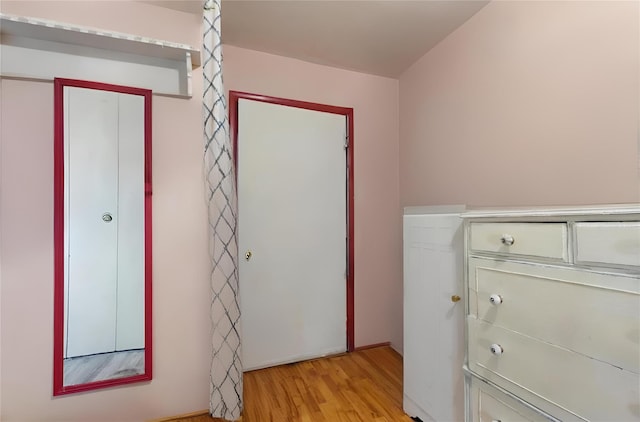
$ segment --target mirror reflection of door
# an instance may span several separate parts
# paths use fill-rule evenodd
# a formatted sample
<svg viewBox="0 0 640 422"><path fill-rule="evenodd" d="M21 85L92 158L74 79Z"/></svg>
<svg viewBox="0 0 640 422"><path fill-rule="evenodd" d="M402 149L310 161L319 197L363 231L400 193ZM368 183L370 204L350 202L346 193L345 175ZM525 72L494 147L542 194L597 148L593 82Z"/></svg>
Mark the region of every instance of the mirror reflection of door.
<svg viewBox="0 0 640 422"><path fill-rule="evenodd" d="M144 374L145 368L145 96L70 86L64 86L64 101L64 327L63 342L64 374L63 386L83 384Z"/></svg>

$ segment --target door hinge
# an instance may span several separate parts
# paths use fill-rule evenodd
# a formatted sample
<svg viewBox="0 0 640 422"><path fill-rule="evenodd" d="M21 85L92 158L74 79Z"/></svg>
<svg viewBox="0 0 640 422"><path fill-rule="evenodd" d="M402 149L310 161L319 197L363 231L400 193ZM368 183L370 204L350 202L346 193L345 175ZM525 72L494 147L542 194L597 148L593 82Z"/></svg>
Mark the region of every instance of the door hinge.
<svg viewBox="0 0 640 422"><path fill-rule="evenodd" d="M345 138L344 149L348 149L349 145L349 138L347 135Z"/></svg>

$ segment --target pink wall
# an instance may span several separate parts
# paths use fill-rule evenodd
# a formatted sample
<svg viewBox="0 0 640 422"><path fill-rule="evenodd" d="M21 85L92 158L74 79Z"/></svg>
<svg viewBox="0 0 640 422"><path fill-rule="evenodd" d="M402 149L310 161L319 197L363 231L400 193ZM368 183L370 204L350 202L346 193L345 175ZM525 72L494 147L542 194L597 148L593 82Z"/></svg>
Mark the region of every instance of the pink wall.
<svg viewBox="0 0 640 422"><path fill-rule="evenodd" d="M148 383L56 398L52 398L53 233L52 145L53 133L53 83L1 80L0 209L0 272L2 293L0 299L0 419L4 421L137 421L206 409L208 405L209 337L209 301L206 214L202 180L201 73L199 68L193 73L194 95L191 100L153 97L154 251L154 380ZM391 341L397 349L402 347L402 318L401 241L398 174L398 81L336 69L232 47L225 47L225 84L230 89L355 108L355 317L356 346ZM2 1L1 12L46 18L200 46L200 17L136 2L60 2Z"/></svg>
<svg viewBox="0 0 640 422"><path fill-rule="evenodd" d="M640 202L639 154L638 149L640 28L638 2L534 2L497 1L489 4L405 72L400 79L400 180L402 205L460 203L485 206Z"/></svg>
<svg viewBox="0 0 640 422"><path fill-rule="evenodd" d="M53 284L53 83L1 80L0 214L1 310L0 378L1 421L140 421L208 408L210 348L209 296L206 215L202 177L201 75L197 69L194 76L194 98L189 100L153 96L153 153L154 341L154 377L153 382L81 394L52 398ZM2 12L36 16L199 45L200 41L200 17L140 3L112 2L63 4L58 2L3 2Z"/></svg>
<svg viewBox="0 0 640 422"><path fill-rule="evenodd" d="M352 72L230 46L224 46L225 89L354 108L355 236L355 347L389 341L398 349L402 348L401 212L399 207L398 160L398 80Z"/></svg>

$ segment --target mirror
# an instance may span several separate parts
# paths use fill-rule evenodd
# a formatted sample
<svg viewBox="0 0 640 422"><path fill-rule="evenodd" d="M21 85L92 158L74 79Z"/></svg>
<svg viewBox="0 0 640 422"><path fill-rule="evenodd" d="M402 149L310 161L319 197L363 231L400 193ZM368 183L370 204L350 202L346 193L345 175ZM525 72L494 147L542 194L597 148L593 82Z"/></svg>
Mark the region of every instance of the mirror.
<svg viewBox="0 0 640 422"><path fill-rule="evenodd" d="M55 245L54 334L54 396L151 379L151 133L151 91L147 90L78 80L54 79L55 123L54 148L54 241Z"/></svg>

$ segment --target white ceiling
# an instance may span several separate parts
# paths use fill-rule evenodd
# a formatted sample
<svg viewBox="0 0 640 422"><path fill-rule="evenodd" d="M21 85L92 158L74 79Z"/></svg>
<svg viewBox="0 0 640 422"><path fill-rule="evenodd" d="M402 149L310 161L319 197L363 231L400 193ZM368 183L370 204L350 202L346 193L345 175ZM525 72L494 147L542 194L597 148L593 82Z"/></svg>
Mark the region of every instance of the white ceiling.
<svg viewBox="0 0 640 422"><path fill-rule="evenodd" d="M396 78L413 63L487 4L489 0L431 0L343 1L317 0L313 1L271 0L222 0L222 37L225 44L296 58L325 65ZM202 2L197 0L167 1L159 0L146 2L192 13L201 13Z"/></svg>

